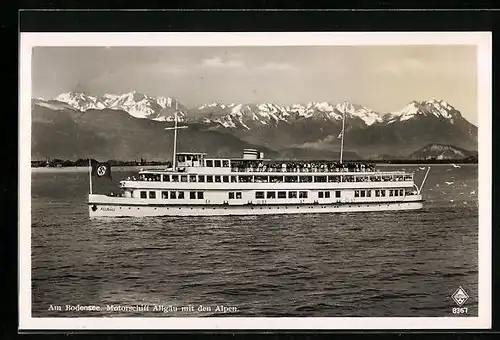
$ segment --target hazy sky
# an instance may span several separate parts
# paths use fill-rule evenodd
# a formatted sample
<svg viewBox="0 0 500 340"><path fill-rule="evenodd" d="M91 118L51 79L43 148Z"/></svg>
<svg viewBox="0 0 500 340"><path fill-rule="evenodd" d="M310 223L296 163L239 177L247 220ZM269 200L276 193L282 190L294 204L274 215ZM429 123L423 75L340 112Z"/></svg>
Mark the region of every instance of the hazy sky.
<svg viewBox="0 0 500 340"><path fill-rule="evenodd" d="M96 95L107 93L122 93L134 90L154 96L176 96L185 106L197 106L201 104L216 101L224 103L246 103L273 102L284 105L314 101L328 101L334 103L345 100L360 104L382 113L399 110L412 100L444 99L461 111L465 118L477 125L477 75L476 48L472 46L357 46L243 47L38 47L33 50L32 79L33 97L53 98L60 93L77 90Z"/></svg>

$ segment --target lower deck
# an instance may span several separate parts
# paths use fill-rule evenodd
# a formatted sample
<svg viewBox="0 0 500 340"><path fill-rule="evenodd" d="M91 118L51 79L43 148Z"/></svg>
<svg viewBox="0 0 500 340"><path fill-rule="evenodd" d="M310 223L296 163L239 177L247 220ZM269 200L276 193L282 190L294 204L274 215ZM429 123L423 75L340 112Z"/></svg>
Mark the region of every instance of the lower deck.
<svg viewBox="0 0 500 340"><path fill-rule="evenodd" d="M298 203L266 203L259 201L237 205L232 205L228 203L216 204L205 203L195 204L172 204L116 197L112 198L104 195L89 195L89 217L125 217L160 216L222 216L245 215L276 214L319 213L350 212L389 211L414 210L422 208L423 202L421 195L416 195L401 197L396 200L380 199L373 199L369 201L340 200L321 203L316 201Z"/></svg>

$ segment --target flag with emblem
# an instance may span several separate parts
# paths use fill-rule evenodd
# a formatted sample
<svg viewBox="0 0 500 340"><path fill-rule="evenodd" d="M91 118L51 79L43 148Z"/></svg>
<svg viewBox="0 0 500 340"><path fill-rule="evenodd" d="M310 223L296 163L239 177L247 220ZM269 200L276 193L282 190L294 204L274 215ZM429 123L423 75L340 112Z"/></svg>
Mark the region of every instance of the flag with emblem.
<svg viewBox="0 0 500 340"><path fill-rule="evenodd" d="M342 130L337 137L338 139L342 139L343 135L343 134Z"/></svg>
<svg viewBox="0 0 500 340"><path fill-rule="evenodd" d="M92 176L103 177L107 177L112 180L111 171L111 164L108 162L100 162L96 160L92 159L91 162L91 169L92 167L91 174Z"/></svg>

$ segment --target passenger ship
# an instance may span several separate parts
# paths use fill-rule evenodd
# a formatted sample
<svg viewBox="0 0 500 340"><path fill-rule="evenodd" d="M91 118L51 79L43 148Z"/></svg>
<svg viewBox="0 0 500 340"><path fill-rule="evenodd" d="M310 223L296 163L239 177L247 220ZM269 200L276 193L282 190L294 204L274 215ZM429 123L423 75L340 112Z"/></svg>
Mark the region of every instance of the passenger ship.
<svg viewBox="0 0 500 340"><path fill-rule="evenodd" d="M369 165L342 162L344 123L343 119L342 137L340 162L283 162L277 163L265 158L263 153L253 149L244 149L242 158L209 158L206 153L184 152L176 153L177 130L186 126L177 126L177 114L174 120L175 126L167 129L174 129L174 149L171 169L141 170L134 176L121 180L119 184L122 192L119 196L89 193L88 206L90 217L192 216L324 213L415 210L423 208L423 200L421 190L429 172L429 167L419 188L415 183L413 173L402 171L380 171Z"/></svg>

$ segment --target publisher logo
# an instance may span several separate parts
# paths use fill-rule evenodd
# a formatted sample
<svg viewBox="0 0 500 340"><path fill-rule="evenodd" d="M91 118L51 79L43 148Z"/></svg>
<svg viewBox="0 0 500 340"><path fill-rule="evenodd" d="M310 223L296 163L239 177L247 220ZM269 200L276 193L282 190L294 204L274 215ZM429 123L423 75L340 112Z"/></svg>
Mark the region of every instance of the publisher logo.
<svg viewBox="0 0 500 340"><path fill-rule="evenodd" d="M460 286L453 294L451 297L460 308L466 301L467 301L469 297L465 290Z"/></svg>

